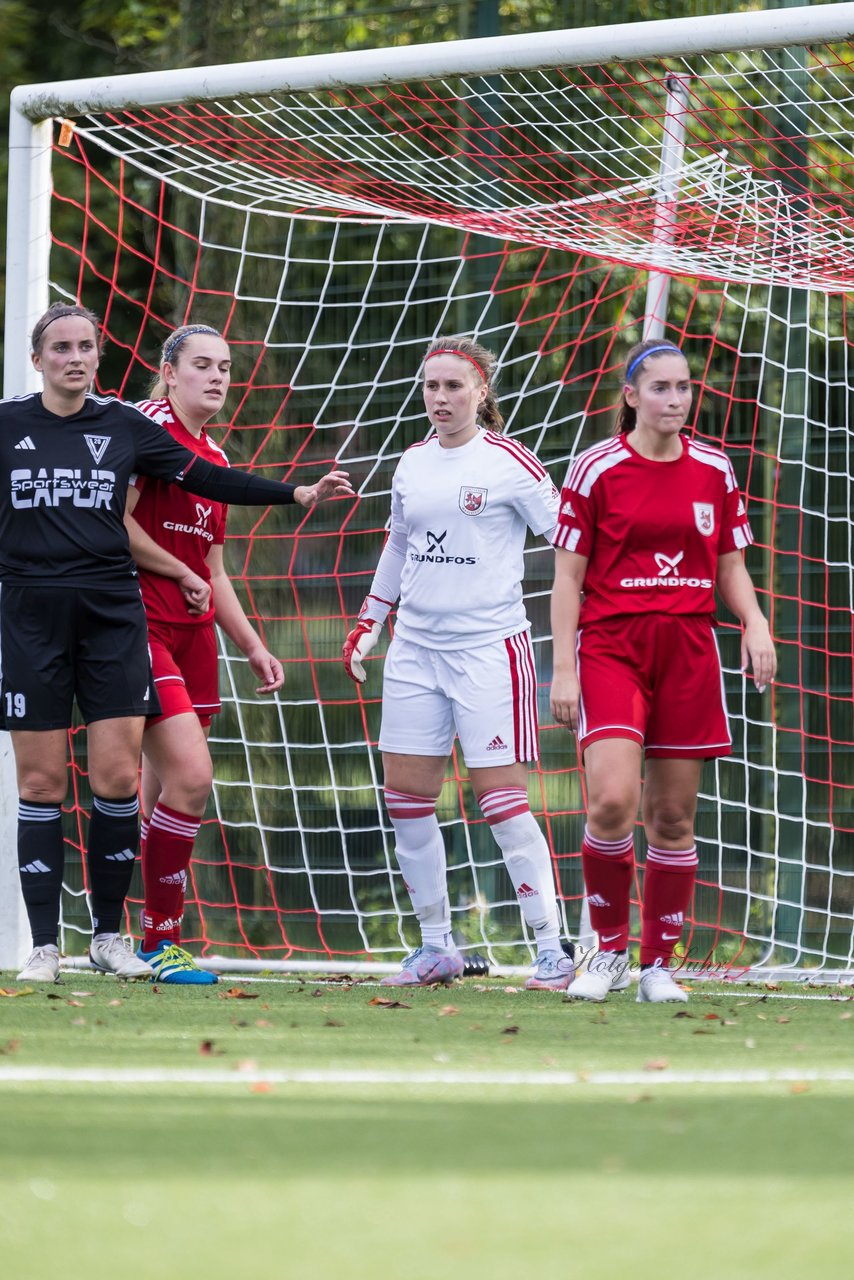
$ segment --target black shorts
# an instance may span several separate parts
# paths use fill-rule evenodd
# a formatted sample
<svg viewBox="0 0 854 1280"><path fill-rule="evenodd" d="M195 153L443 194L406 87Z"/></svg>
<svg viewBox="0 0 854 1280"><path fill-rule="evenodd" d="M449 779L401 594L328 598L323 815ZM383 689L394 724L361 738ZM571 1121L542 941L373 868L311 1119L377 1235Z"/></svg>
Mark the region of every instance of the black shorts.
<svg viewBox="0 0 854 1280"><path fill-rule="evenodd" d="M145 614L138 586L130 582L127 587L115 588L2 585L0 592L0 706L3 727L9 730L45 730L71 727L75 698L84 722L158 714L160 709L152 678Z"/></svg>

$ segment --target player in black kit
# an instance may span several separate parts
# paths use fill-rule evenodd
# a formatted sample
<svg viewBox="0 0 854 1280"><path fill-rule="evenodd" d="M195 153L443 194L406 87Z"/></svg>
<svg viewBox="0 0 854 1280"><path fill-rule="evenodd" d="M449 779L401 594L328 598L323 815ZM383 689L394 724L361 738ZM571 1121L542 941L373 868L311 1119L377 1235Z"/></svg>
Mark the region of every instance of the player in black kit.
<svg viewBox="0 0 854 1280"><path fill-rule="evenodd" d="M64 854L60 808L66 792L67 735L75 699L87 728L89 776L93 797L87 854L93 928L90 957L95 967L122 977L150 977L152 970L132 953L119 932L138 844L138 773L144 717L159 710L150 675L145 616L123 518L129 481L136 472L173 482L201 496L228 503L313 505L316 501L353 493L345 472L331 471L314 485L293 487L214 465L181 445L164 429L129 404L89 392L100 358L99 318L82 307L56 303L40 318L32 333L33 364L43 375L44 392L0 401L0 710L12 737L19 793L18 852L22 890L33 936L33 951L18 978L33 981L59 980L58 928Z"/></svg>

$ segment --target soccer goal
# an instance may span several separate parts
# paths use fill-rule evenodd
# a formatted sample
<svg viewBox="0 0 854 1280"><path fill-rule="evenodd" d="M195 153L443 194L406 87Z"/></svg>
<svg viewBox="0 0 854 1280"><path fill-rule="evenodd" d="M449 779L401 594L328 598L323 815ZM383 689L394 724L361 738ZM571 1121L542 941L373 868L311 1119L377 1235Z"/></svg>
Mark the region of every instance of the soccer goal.
<svg viewBox="0 0 854 1280"><path fill-rule="evenodd" d="M337 461L349 469L359 496L314 510L231 511L227 562L249 614L286 665L287 685L275 702L258 700L247 664L222 641L223 711L211 734L217 779L188 888L187 943L221 966L299 967L345 972L395 963L416 937L383 808L377 744L382 649L361 689L347 681L338 654L382 547L392 472L402 451L428 431L416 376L426 343L439 333L471 333L500 355L500 395L510 434L536 451L559 485L575 453L610 432L625 350L645 333L664 334L684 348L697 379L694 433L727 449L745 494L757 542L747 558L780 650L781 670L772 694L758 695L739 672L739 629L725 612L719 626L736 747L732 757L707 766L698 821L699 879L685 941L691 964L838 974L854 970L854 766L852 722L852 480L850 291L854 290L854 4L834 4L26 87L12 96L5 394L31 388L26 334L52 297L77 299L104 315L109 345L99 385L133 400L144 397L162 337L180 322L216 324L232 344L236 376L219 437L234 464L302 483ZM499 965L527 964L532 954L506 874L454 756L438 808L448 850L454 925L462 949ZM531 540L526 589L539 669L542 761L531 777L531 800L549 841L569 936L581 928L583 791L572 739L548 717L550 551ZM88 799L83 735L72 731L62 946L80 953L89 926L82 855ZM6 886L14 882L14 804L7 804L2 857ZM5 906L2 949L17 949L18 908Z"/></svg>

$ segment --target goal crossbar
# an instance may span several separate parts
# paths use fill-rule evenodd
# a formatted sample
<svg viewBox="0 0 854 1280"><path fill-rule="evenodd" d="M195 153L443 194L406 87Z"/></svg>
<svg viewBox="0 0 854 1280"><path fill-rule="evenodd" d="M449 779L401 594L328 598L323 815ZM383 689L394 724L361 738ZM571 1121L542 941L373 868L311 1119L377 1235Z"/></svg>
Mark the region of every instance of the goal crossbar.
<svg viewBox="0 0 854 1280"><path fill-rule="evenodd" d="M201 102L242 95L354 86L528 70L544 66L587 66L601 63L794 46L847 39L854 35L854 2L669 19L379 49L338 53L110 77L81 79L19 87L12 92L12 111L36 123L51 117L130 106L156 106L175 101L178 82L181 95Z"/></svg>

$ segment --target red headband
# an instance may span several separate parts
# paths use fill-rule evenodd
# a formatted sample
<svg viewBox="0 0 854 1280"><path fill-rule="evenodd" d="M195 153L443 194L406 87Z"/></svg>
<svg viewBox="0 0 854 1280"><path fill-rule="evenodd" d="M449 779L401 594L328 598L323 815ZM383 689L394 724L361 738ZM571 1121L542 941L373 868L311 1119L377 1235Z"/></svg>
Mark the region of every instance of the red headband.
<svg viewBox="0 0 854 1280"><path fill-rule="evenodd" d="M450 354L465 359L475 367L484 383L489 382L480 364L471 356L457 349L442 349L431 352L425 357L425 361L436 356L443 354Z"/></svg>

